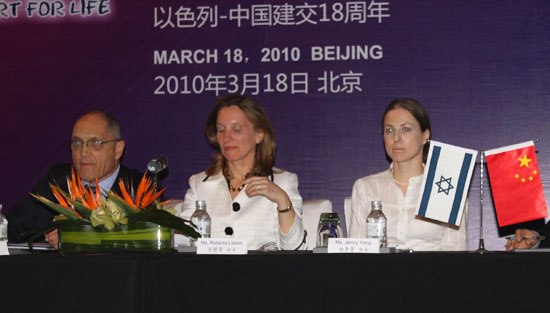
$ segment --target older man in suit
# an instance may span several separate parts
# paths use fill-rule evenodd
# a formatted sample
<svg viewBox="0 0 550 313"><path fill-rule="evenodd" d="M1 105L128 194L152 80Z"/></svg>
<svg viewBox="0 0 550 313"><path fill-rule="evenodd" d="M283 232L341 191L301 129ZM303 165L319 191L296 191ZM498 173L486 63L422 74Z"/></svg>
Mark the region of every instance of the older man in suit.
<svg viewBox="0 0 550 313"><path fill-rule="evenodd" d="M55 198L50 189L49 183L58 184L63 190L67 190L67 176L71 174L71 168L74 167L78 176L82 179L83 183L94 189L99 187L104 196L109 189L119 193L118 184L119 179L123 179L135 185L139 184L142 174L121 165L120 161L124 151L125 143L122 137L118 120L109 114L101 111L92 111L81 116L75 123L70 141L70 146L73 164L60 164L52 167L33 189L31 193L41 195L55 202ZM8 236L9 242L20 242L26 240L25 235L34 230L46 227L50 224L56 213L29 195L23 199L6 214L9 222ZM53 246L57 246L57 231L55 230L45 235L45 239Z"/></svg>

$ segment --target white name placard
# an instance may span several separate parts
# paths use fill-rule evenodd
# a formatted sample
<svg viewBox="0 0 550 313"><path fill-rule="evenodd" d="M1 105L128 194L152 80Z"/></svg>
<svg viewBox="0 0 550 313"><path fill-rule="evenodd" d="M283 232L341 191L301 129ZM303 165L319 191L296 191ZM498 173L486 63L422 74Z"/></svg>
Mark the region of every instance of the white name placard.
<svg viewBox="0 0 550 313"><path fill-rule="evenodd" d="M247 242L240 240L232 239L200 238L197 241L197 254L204 254L227 255L242 255L248 253Z"/></svg>
<svg viewBox="0 0 550 313"><path fill-rule="evenodd" d="M7 240L1 240L0 243L0 255L9 255L9 252L7 244Z"/></svg>
<svg viewBox="0 0 550 313"><path fill-rule="evenodd" d="M329 253L380 253L380 240L373 238L329 238L328 246L327 251Z"/></svg>

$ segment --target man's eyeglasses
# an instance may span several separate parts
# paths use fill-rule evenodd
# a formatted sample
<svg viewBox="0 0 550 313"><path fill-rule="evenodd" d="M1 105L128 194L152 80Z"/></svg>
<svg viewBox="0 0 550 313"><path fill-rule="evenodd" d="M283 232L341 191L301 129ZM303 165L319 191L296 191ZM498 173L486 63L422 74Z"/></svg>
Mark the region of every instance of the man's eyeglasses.
<svg viewBox="0 0 550 313"><path fill-rule="evenodd" d="M82 149L85 144L88 148L91 148L96 151L97 151L101 150L104 144L112 142L117 142L123 139L118 138L120 139L116 139L105 141L97 139L90 139L85 141L78 139L71 139L70 142L70 146L71 150L78 150Z"/></svg>

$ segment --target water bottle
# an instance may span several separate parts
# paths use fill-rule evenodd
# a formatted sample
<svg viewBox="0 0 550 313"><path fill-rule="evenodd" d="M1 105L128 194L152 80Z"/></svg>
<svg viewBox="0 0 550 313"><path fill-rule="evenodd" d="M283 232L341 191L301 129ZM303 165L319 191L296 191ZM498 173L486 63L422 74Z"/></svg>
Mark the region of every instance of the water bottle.
<svg viewBox="0 0 550 313"><path fill-rule="evenodd" d="M196 209L191 216L191 222L196 226L196 230L200 233L202 238L210 238L211 230L211 219L209 215L206 210L206 201L202 200L196 200ZM191 239L191 245L196 247L196 240Z"/></svg>
<svg viewBox="0 0 550 313"><path fill-rule="evenodd" d="M0 241L7 241L8 239L8 221L2 213L2 204L0 204Z"/></svg>
<svg viewBox="0 0 550 313"><path fill-rule="evenodd" d="M371 202L371 211L367 217L367 238L378 238L380 241L380 247L387 247L387 243L386 226L387 219L382 211L382 202L378 200Z"/></svg>

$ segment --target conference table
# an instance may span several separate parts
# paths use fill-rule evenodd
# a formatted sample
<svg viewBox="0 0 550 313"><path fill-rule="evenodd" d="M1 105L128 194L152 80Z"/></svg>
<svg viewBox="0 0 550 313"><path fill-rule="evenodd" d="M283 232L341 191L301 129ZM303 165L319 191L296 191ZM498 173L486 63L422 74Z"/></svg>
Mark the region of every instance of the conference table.
<svg viewBox="0 0 550 313"><path fill-rule="evenodd" d="M315 254L308 251L294 252L275 251L263 253L251 252L247 255L199 255L192 253L172 253L160 254L136 253L80 255L50 253L20 254L0 257L0 312L192 312L446 312L548 312L546 303L550 298L550 253L538 252L500 252L480 254L463 252L368 254Z"/></svg>

